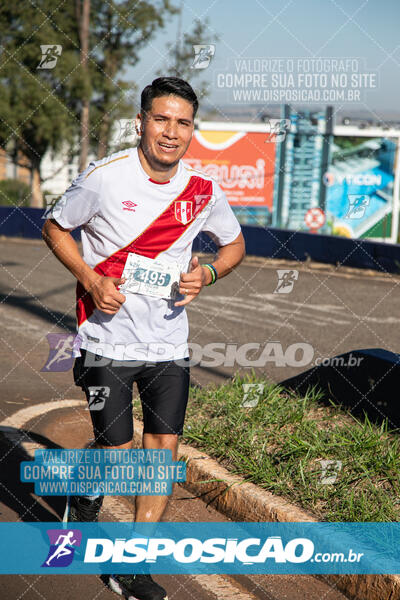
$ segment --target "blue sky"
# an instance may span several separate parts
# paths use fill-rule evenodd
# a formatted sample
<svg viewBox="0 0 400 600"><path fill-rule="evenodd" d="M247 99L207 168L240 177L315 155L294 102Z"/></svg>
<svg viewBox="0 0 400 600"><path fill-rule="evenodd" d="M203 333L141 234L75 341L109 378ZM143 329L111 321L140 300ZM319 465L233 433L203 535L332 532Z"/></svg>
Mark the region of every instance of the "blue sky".
<svg viewBox="0 0 400 600"><path fill-rule="evenodd" d="M376 88L365 90L360 101L346 104L352 112L368 110L379 115L391 111L399 111L400 85L400 2L395 0L193 0L184 0L183 5L182 31L189 30L195 18L209 18L209 42L213 41L216 33L220 39L215 42L215 54L208 68L201 71L200 79L211 83L210 104L234 103L225 90L217 89L215 84L217 73L231 71L234 59L259 57L264 58L281 57L297 59L302 58L358 58L366 71L376 73ZM160 32L146 49L142 51L140 63L126 74L141 88L152 80L157 70L165 65L166 43L176 41L178 22L175 18L170 19L164 31ZM175 4L180 4L180 0L175 0Z"/></svg>

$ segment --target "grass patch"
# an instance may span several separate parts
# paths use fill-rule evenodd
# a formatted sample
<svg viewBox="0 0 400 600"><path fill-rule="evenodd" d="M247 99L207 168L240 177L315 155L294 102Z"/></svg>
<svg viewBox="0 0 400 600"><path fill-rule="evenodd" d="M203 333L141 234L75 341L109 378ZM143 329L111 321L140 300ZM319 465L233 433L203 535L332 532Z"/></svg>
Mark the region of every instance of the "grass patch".
<svg viewBox="0 0 400 600"><path fill-rule="evenodd" d="M192 388L187 412L184 441L207 452L232 472L312 512L321 521L400 521L400 458L398 433L390 432L386 422L379 426L370 422L367 417L360 421L336 406L320 406L318 392L311 390L304 398L289 394L267 380L257 378L254 374L244 377L238 376L223 385L210 385L204 389ZM257 405L251 408L242 407L244 383L257 383L265 386ZM334 484L321 484L322 466L320 460L342 461ZM333 476L335 471L329 470L324 477Z"/></svg>

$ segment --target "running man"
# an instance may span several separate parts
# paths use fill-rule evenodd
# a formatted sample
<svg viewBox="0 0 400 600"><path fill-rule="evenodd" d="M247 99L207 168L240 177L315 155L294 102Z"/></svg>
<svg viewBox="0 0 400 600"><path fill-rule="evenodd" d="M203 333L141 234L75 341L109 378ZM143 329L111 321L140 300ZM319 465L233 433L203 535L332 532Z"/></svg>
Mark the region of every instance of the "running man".
<svg viewBox="0 0 400 600"><path fill-rule="evenodd" d="M75 361L74 372L75 383L83 388L89 401L89 386L106 386L111 390L102 410L90 412L97 448L132 449L133 428L132 409L132 385L137 382L143 413L143 448L148 449L171 449L173 460L177 460L178 436L182 434L189 389L188 323L185 306L198 296L203 287L230 273L243 259L245 251L240 226L219 186L212 178L185 166L181 160L188 148L194 132L194 120L198 106L197 98L189 83L175 77L163 77L155 80L141 93L141 110L135 121L140 140L139 148L131 148L90 164L65 193L62 208L45 222L42 236L55 255L77 279L77 319L81 346L74 350ZM119 594L143 600L163 600L167 592L148 575L116 575L109 578L110 587ZM97 520L103 497L75 496L67 502L66 518L69 522ZM159 522L168 502L168 496L137 496L135 506L135 522ZM200 265L198 256L191 257L192 242L200 231L208 232L219 248L217 257L212 263ZM81 226L83 258L69 231ZM125 264L133 265L130 274L137 272L137 279L122 277Z"/></svg>

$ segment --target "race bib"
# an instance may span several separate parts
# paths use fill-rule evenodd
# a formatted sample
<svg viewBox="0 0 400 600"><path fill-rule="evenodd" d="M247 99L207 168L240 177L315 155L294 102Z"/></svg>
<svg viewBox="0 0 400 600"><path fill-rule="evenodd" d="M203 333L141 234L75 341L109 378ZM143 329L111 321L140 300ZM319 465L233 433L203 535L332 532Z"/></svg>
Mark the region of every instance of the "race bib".
<svg viewBox="0 0 400 600"><path fill-rule="evenodd" d="M167 299L175 298L179 290L179 286L181 267L178 263L174 262L170 263L138 255L129 252L122 275L127 281L119 287L120 291L124 293L137 293Z"/></svg>

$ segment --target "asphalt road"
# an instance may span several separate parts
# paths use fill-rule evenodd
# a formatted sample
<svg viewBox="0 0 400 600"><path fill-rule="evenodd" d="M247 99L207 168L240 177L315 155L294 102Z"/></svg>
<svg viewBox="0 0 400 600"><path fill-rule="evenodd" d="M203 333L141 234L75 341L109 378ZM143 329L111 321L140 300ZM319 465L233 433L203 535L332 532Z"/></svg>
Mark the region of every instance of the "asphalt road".
<svg viewBox="0 0 400 600"><path fill-rule="evenodd" d="M201 347L203 360L211 362L209 344L219 344L215 364L192 367L192 382L203 386L212 381L224 381L236 372L247 372L269 343L269 349L257 371L278 382L306 369L319 357L329 357L354 349L379 347L398 352L400 348L396 327L400 321L399 278L389 274L380 275L325 266L258 259L248 257L235 272L202 292L198 299L189 306L190 342ZM0 354L0 420L4 421L23 409L45 402L82 398L82 394L72 383L72 372L42 372L48 354L47 334L75 330L75 284L71 275L62 267L40 241L0 240ZM339 600L344 597L331 586L306 576L265 576L257 578L227 578L226 590L237 589L245 596L226 596L280 600L314 599ZM6 599L53 598L55 581L59 600L84 597L95 600L114 596L94 577L2 576ZM26 518L27 496L16 476L20 448L11 448L0 427L1 454L3 463L0 499L0 519L4 521ZM86 435L82 420L66 415L50 422L44 414L42 419L25 422L24 427L42 438L42 442L72 447L72 431L77 429L81 437ZM158 577L168 588L170 599L223 597L218 588L185 577ZM207 507L198 499L191 498L178 486L168 514L173 518L174 505L184 506L189 520L226 520L223 516ZM38 518L52 520L60 516L60 507L50 507L30 494L29 508ZM290 293L275 293L278 282L277 269L298 270L298 277ZM239 351L235 361L233 348ZM308 364L304 364L304 347Z"/></svg>

